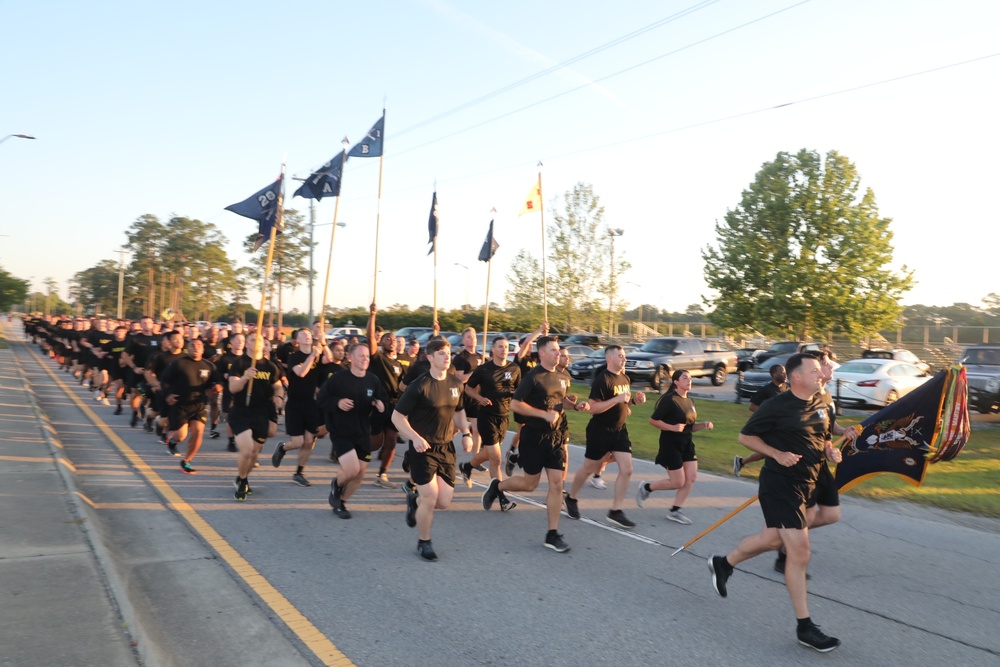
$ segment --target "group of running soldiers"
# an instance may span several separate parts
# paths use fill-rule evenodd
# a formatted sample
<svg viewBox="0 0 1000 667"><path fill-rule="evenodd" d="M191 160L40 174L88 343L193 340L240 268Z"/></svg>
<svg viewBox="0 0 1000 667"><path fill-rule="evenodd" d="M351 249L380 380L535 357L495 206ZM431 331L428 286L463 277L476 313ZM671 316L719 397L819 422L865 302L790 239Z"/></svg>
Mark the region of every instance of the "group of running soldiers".
<svg viewBox="0 0 1000 667"><path fill-rule="evenodd" d="M297 451L296 484L311 487L303 472L318 438L331 435L331 458L340 463L328 499L336 517L351 519L346 503L361 484L374 452L379 451L378 486L392 487L387 474L398 440L407 446L403 459L406 524L418 528L418 556L429 561L438 560L430 538L435 510L449 507L459 473L471 489L473 472L488 462L490 481L481 499L486 511L498 502L502 512L516 507L505 492L531 492L538 486L544 471L548 485L546 547L562 553L570 550L557 528L564 505L569 518L580 519L576 496L583 484L611 460L619 471L608 522L626 530L634 527L621 508L632 472L631 447L626 422L632 405L645 403L645 393L633 392L624 370L626 358L620 345L605 348L606 367L596 375L587 401L570 394L569 358L544 324L523 339L513 362L509 357L509 340L494 338L485 360L477 351L476 332L470 328L462 333L462 349L453 355L448 341L434 335L423 350L376 328L377 307L372 303L365 343L326 342L322 323L295 331L292 341L280 343L272 328L245 334L239 322L224 338L215 326L201 332L194 325L155 324L149 316L132 323L101 320L29 318L25 332L107 403L112 395L119 415L127 398L132 411L130 426L158 432L185 474L197 474L191 462L200 447L206 424L213 439L219 437L220 415L224 415L230 450L238 453L234 498L242 502L253 493L248 480L267 439L277 434L278 416L283 411L288 442L278 443L270 460L278 468L289 451ZM723 598L734 565L767 550L784 549L788 555L780 558L797 617L799 642L822 652L834 649L840 641L822 634L809 618L804 601L809 528L838 520L839 509L824 458L839 460L830 440L837 430L828 394L823 391L824 361L798 354L787 365L792 388L764 402L741 432L740 442L766 459L759 495L767 527L728 555L709 558L714 587ZM649 423L661 431L659 462L671 475L655 488L677 490L677 504L686 497L698 468L690 433L713 426L699 421L687 393L691 376L682 371L674 374L672 388L662 396ZM569 491L564 491L568 459L568 410L589 412L584 462ZM502 468L501 452L512 412L520 427ZM455 434L472 459L457 466ZM640 508L655 487L642 481L636 499ZM668 518L688 524L676 503ZM524 471L512 477L515 463Z"/></svg>

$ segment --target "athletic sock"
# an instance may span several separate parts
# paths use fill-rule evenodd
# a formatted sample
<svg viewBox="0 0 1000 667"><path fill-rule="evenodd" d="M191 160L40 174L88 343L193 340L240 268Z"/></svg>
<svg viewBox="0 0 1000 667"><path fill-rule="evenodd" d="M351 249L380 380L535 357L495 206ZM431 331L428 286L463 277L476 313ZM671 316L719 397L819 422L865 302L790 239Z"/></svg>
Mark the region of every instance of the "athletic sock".
<svg viewBox="0 0 1000 667"><path fill-rule="evenodd" d="M680 506L673 505L670 511L673 512L675 512L683 508Z"/></svg>
<svg viewBox="0 0 1000 667"><path fill-rule="evenodd" d="M295 474L301 475L303 472L303 466L297 466L297 469Z"/></svg>
<svg viewBox="0 0 1000 667"><path fill-rule="evenodd" d="M649 493L653 492L650 485L647 481L645 484L644 482L644 490Z"/></svg>

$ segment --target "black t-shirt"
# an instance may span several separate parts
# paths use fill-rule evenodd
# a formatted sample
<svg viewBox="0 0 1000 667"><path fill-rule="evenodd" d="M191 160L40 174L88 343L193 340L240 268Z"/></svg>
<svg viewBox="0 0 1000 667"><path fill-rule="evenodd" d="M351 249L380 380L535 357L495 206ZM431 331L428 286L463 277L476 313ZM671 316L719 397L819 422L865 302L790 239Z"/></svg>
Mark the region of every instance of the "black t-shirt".
<svg viewBox="0 0 1000 667"><path fill-rule="evenodd" d="M324 412L326 423L332 437L345 439L366 438L371 437L371 415L378 410L373 406L374 400L382 400L385 409L389 409L386 392L378 378L368 371L361 378L350 372L341 372L333 375L322 385L317 396L317 402ZM352 400L354 404L353 408L346 412L340 409L338 402L345 398Z"/></svg>
<svg viewBox="0 0 1000 667"><path fill-rule="evenodd" d="M112 332L108 332L96 330L92 330L88 335L87 340L90 344L92 350L99 349L104 349L103 346L113 340L114 336Z"/></svg>
<svg viewBox="0 0 1000 667"><path fill-rule="evenodd" d="M777 385L776 386L773 381L756 391L750 400L750 403L759 407L763 402L781 393L785 392L788 388L787 384Z"/></svg>
<svg viewBox="0 0 1000 667"><path fill-rule="evenodd" d="M629 377L623 373L614 374L604 368L597 376L591 388L589 399L603 402L622 394L631 393ZM590 422L593 426L611 429L620 429L625 426L628 413L628 403L617 403L604 412L592 416Z"/></svg>
<svg viewBox="0 0 1000 667"><path fill-rule="evenodd" d="M390 401L394 403L399 399L401 393L399 386L403 379L403 369L399 361L389 356L380 349L375 354L371 356L369 371L377 377L385 389Z"/></svg>
<svg viewBox="0 0 1000 667"><path fill-rule="evenodd" d="M693 402L689 396L682 397L672 391L660 397L654 409L651 419L674 425L684 423L685 427L682 432L660 431L659 442L661 448L670 446L681 447L689 445L692 441L692 428L696 421L697 413Z"/></svg>
<svg viewBox="0 0 1000 667"><path fill-rule="evenodd" d="M162 352L152 358L149 364L148 369L159 379L167 367L175 361L186 355L182 352Z"/></svg>
<svg viewBox="0 0 1000 667"><path fill-rule="evenodd" d="M512 363L507 363L503 366L499 366L491 359L475 369L467 382L468 386L478 390L481 395L493 403L489 406L479 406L480 415L487 414L500 416L507 415L509 411L510 400L521 381L521 370L519 365Z"/></svg>
<svg viewBox="0 0 1000 667"><path fill-rule="evenodd" d="M283 374L279 367L271 361L265 358L256 361L256 375L252 384L252 391L250 395L250 405L247 407L247 392L250 385L249 381L240 391L233 394L233 406L232 411L237 412L245 411L254 412L268 411L273 405L274 390L272 385L279 383ZM250 356L245 355L238 358L229 369L229 377L242 377L246 370L254 364Z"/></svg>
<svg viewBox="0 0 1000 667"><path fill-rule="evenodd" d="M817 478L820 465L824 458L826 440L830 440L832 424L832 410L823 391L805 400L796 397L790 390L765 401L741 429L741 434L758 436L767 444L776 449L801 455L799 462L790 467L785 467L770 458L765 459L764 468L771 472L791 477L801 481L814 482Z"/></svg>
<svg viewBox="0 0 1000 667"><path fill-rule="evenodd" d="M189 356L185 355L170 364L159 377L161 385L161 390L166 397L172 394L177 394L179 404L186 405L205 402L207 393L210 388L221 381L215 365L204 359L196 360Z"/></svg>
<svg viewBox="0 0 1000 667"><path fill-rule="evenodd" d="M413 363L417 360L408 354L405 353L401 354L397 353L397 357L396 358L403 368L404 373L404 377L405 377L412 363Z"/></svg>
<svg viewBox="0 0 1000 667"><path fill-rule="evenodd" d="M153 335L146 335L140 332L129 335L127 339L128 343L125 352L133 357L135 365L139 368L146 368L151 360L160 350L160 337Z"/></svg>
<svg viewBox="0 0 1000 667"><path fill-rule="evenodd" d="M406 388L395 407L396 412L406 416L412 428L430 444L444 444L451 440L454 432L453 417L457 411L464 411L464 384L452 375L446 374L443 380L437 380L429 374L424 374Z"/></svg>
<svg viewBox="0 0 1000 667"><path fill-rule="evenodd" d="M127 338L119 341L112 336L112 339L101 345L101 349L107 353L104 358L106 360L110 359L111 363L116 366L118 365L122 354L127 348Z"/></svg>
<svg viewBox="0 0 1000 667"><path fill-rule="evenodd" d="M318 369L318 374L317 385L321 388L328 379L344 371L349 370L348 364L342 363L332 362L330 363L321 363Z"/></svg>
<svg viewBox="0 0 1000 667"><path fill-rule="evenodd" d="M531 373L524 377L512 397L534 408L545 411L553 410L560 413L564 410L563 403L571 382L568 372L555 370L549 371L539 364ZM531 416L522 416L525 424L539 430L548 431L559 431L566 415L560 414L554 424L550 424L544 419Z"/></svg>
<svg viewBox="0 0 1000 667"><path fill-rule="evenodd" d="M404 384L408 386L414 382L418 378L429 371L430 367L430 362L425 358L412 363L403 380Z"/></svg>
<svg viewBox="0 0 1000 667"><path fill-rule="evenodd" d="M457 353L453 355L451 367L457 372L470 373L474 371L482 362L482 358L474 352L470 352L463 348Z"/></svg>
<svg viewBox="0 0 1000 667"><path fill-rule="evenodd" d="M314 357L304 376L300 376L294 372L294 368L309 359L310 355L295 348L287 357L285 365L288 379L288 401L302 404L311 401L315 398L317 384L319 379L319 357Z"/></svg>
<svg viewBox="0 0 1000 667"><path fill-rule="evenodd" d="M220 338L214 342L211 342L207 339L203 341L204 345L203 358L217 365L220 359L225 352L225 341Z"/></svg>
<svg viewBox="0 0 1000 667"><path fill-rule="evenodd" d="M293 341L289 341L275 347L272 355L275 360L285 365L291 376L291 365L288 363L292 354L298 350L297 344Z"/></svg>

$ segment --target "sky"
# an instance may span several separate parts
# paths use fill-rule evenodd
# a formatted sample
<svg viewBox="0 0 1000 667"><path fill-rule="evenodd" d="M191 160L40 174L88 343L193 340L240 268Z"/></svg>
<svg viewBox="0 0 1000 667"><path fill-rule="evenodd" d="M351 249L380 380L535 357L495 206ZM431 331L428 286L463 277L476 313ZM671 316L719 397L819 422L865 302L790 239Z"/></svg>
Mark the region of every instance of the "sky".
<svg viewBox="0 0 1000 667"><path fill-rule="evenodd" d="M38 139L11 138L0 144L0 266L41 290L45 277L56 279L64 298L72 274L118 256L131 221L145 214L198 218L219 226L238 265L249 262L240 242L256 224L224 210L275 180L285 159L289 175L303 177L340 151L342 138L358 142L386 108L382 199L378 201L379 159L351 159L344 173L328 303L332 307L364 306L372 300L377 211L380 219L378 303L432 304L434 267L427 254L427 213L436 187L439 205L438 306L446 309L485 302L486 264L475 261L492 217L500 247L495 257L489 300L503 304L507 267L520 248L540 252L540 220L517 214L541 168L546 212L577 182L592 184L609 226L625 230L615 247L633 266L621 279L623 300L678 312L708 296L700 251L716 240L714 228L763 166L780 151L837 150L858 166L862 187L873 189L881 215L892 219L896 268L912 268L916 282L904 304L976 304L1000 287L995 267L1000 229L994 195L999 178L1000 3L989 0L747 0L480 2L449 0L232 1L151 3L0 0L0 137L19 132ZM315 310L319 310L335 200L316 204ZM305 284L285 296L286 308L310 309ZM307 213L310 205L289 188L285 205Z"/></svg>

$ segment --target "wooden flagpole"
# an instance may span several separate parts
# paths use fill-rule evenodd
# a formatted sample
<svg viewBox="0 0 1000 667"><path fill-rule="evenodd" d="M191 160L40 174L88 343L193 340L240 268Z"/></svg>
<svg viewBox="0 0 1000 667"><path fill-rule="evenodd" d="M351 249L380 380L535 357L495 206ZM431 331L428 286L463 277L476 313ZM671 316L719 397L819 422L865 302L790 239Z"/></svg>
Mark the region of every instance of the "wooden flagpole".
<svg viewBox="0 0 1000 667"><path fill-rule="evenodd" d="M487 359L491 358L491 352L487 347L487 338L490 302L489 297L490 289L492 258L492 248L493 234L491 233L488 240L489 246L487 249L489 259L487 261L487 272L486 293L484 311L483 336L483 358ZM491 211L495 218L496 211L495 206ZM493 219L491 223L490 231L493 232Z"/></svg>
<svg viewBox="0 0 1000 667"><path fill-rule="evenodd" d="M373 290L372 302L377 304L377 294L379 247L380 231L380 207L382 194L383 178L383 172L385 151L384 136L384 122L386 110L384 105L383 110L382 151L380 155L379 168L379 178L376 220L375 245L374 261Z"/></svg>
<svg viewBox="0 0 1000 667"><path fill-rule="evenodd" d="M542 174L541 167L543 166L541 161L538 162L539 170L538 183L541 219L541 235L543 284L543 320L548 322L547 309L547 284L546 261L545 227L544 218L544 200L542 186Z"/></svg>
<svg viewBox="0 0 1000 667"><path fill-rule="evenodd" d="M432 326L436 325L438 321L437 292L438 280L437 282L438 252L437 240L439 233L439 216L436 215L436 182L435 180L434 191L434 195L432 199L434 207L432 214L435 218L435 229L432 248L433 252L433 315Z"/></svg>
<svg viewBox="0 0 1000 667"><path fill-rule="evenodd" d="M263 286L261 290L261 304L258 314L254 349L252 359L252 366L256 368L257 360L263 357L263 336L262 332L266 302L269 289L269 282L278 228L283 226L283 212L284 180L286 168L284 159L281 169L279 191L277 199L275 219L270 231ZM249 408L251 399L254 379L252 377L247 386L246 404Z"/></svg>
<svg viewBox="0 0 1000 667"><path fill-rule="evenodd" d="M338 193L335 199L335 207L332 224L330 244L328 254L328 262L325 275L324 288L320 316L321 326L325 335L326 327L325 311L327 303L329 280L332 263L332 256L339 209L340 193L340 189L338 189ZM345 136L343 142L341 169L341 188L342 190L343 176L346 170L347 148L349 141Z"/></svg>

